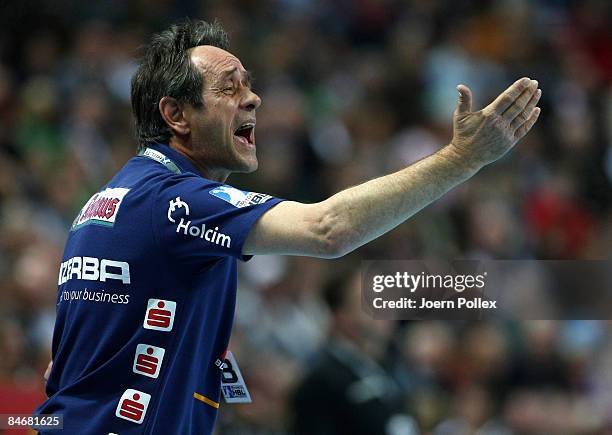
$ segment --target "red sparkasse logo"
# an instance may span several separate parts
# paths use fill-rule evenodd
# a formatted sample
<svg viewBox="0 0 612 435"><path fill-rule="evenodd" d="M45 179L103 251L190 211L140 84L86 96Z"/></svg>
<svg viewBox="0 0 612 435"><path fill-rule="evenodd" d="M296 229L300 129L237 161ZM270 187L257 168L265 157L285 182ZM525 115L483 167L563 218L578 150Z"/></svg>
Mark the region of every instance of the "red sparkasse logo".
<svg viewBox="0 0 612 435"><path fill-rule="evenodd" d="M120 418L139 424L143 422L151 396L151 395L135 389L127 389L123 394L120 399L116 409L115 415Z"/></svg>
<svg viewBox="0 0 612 435"><path fill-rule="evenodd" d="M79 214L75 219L70 230L75 230L87 224L93 224L113 227L123 199L130 189L124 188L108 188L93 195L84 206Z"/></svg>
<svg viewBox="0 0 612 435"><path fill-rule="evenodd" d="M148 299L147 308L143 325L145 329L164 331L171 331L173 326L177 303L173 301L157 299Z"/></svg>

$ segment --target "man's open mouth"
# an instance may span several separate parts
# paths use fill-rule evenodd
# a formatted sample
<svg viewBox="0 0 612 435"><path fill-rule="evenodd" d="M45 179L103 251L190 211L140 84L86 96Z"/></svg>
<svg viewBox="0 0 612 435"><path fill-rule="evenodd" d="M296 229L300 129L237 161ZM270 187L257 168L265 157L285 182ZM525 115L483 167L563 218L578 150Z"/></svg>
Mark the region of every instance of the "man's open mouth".
<svg viewBox="0 0 612 435"><path fill-rule="evenodd" d="M254 134L255 122L248 122L241 125L233 134L238 137L240 141L245 142L249 144L254 144Z"/></svg>

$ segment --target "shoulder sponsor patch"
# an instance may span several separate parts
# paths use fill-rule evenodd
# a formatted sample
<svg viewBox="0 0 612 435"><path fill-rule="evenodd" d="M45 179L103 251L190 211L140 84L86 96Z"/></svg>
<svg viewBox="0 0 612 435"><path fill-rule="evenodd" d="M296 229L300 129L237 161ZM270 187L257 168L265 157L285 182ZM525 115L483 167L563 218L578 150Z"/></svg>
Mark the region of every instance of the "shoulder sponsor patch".
<svg viewBox="0 0 612 435"><path fill-rule="evenodd" d="M93 195L87 202L73 222L71 228L71 232L89 224L93 224L110 227L114 226L120 207L125 196L130 189L126 188L106 188L106 189Z"/></svg>
<svg viewBox="0 0 612 435"><path fill-rule="evenodd" d="M246 206L262 204L272 198L272 196L265 194L254 192L249 192L240 190L227 185L223 185L209 191L210 194L220 199L229 203L238 208L246 207Z"/></svg>

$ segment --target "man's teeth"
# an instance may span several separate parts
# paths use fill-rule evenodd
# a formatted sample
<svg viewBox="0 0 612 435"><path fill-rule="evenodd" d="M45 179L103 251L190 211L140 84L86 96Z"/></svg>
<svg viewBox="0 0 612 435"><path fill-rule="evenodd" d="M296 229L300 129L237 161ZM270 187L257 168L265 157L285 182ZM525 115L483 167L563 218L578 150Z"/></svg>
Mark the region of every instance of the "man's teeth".
<svg viewBox="0 0 612 435"><path fill-rule="evenodd" d="M255 124L253 123L247 123L239 127L236 131L237 132L239 132L250 128L254 128L255 126Z"/></svg>

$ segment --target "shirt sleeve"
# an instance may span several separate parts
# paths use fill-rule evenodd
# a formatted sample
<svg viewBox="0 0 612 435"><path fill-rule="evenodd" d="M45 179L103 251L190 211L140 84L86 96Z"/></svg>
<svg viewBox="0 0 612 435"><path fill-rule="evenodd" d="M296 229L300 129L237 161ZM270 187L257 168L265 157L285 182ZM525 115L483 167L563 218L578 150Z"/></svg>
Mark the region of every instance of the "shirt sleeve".
<svg viewBox="0 0 612 435"><path fill-rule="evenodd" d="M220 184L193 175L179 174L171 177L160 189L153 207L153 226L158 242L171 258L185 265L197 265L216 257L230 256L246 261L252 257L242 255L243 246L251 228L263 213L283 200L261 193L243 191L225 184Z"/></svg>

